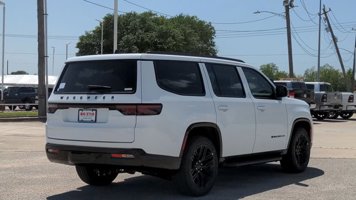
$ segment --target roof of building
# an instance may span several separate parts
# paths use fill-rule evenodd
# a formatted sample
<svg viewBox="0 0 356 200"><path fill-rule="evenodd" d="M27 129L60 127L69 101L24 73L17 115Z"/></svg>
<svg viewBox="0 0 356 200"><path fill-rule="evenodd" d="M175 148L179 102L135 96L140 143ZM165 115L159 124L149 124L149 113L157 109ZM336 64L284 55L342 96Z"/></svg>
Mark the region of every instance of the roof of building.
<svg viewBox="0 0 356 200"><path fill-rule="evenodd" d="M28 86L32 86L37 87L38 85L38 75L4 75L4 85L9 85ZM58 77L56 76L48 76L48 85L50 86L54 86L56 82ZM0 75L0 86L2 82L2 77Z"/></svg>

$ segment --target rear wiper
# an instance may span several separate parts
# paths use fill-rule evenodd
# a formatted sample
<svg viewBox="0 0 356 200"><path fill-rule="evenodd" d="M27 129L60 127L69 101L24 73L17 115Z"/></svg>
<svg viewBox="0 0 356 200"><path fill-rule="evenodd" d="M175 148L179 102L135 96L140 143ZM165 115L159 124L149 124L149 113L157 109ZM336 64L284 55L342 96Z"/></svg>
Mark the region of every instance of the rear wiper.
<svg viewBox="0 0 356 200"><path fill-rule="evenodd" d="M112 89L111 86L101 85L89 85L87 86L89 90L108 90Z"/></svg>

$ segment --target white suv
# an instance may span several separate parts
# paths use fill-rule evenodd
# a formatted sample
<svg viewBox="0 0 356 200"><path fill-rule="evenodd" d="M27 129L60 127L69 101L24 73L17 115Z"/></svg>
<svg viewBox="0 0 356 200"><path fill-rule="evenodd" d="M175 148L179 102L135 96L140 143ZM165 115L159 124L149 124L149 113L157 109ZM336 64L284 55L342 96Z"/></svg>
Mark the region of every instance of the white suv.
<svg viewBox="0 0 356 200"><path fill-rule="evenodd" d="M282 168L292 172L300 172L305 170L309 161L312 137L312 121L308 104L299 100L287 98L287 89L282 86L275 86L265 75L239 60L214 57L200 57L147 53L149 54L124 54L76 57L68 60L54 90L49 99L48 116L46 127L46 152L50 161L77 166L76 170L81 180L90 185L109 185L120 172L138 172L172 179L177 182L179 190L186 194L197 196L207 194L212 187L218 174L218 167L226 163L232 163L240 165L280 161Z"/></svg>

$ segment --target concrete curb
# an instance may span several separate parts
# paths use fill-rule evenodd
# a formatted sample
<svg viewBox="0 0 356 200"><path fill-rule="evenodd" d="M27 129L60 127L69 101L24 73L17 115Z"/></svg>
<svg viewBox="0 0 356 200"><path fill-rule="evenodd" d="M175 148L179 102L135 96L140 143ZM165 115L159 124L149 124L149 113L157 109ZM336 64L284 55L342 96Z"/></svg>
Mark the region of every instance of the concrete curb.
<svg viewBox="0 0 356 200"><path fill-rule="evenodd" d="M36 122L34 121L42 122L46 122L46 119L42 119L38 117L18 117L14 118L0 118L0 122Z"/></svg>

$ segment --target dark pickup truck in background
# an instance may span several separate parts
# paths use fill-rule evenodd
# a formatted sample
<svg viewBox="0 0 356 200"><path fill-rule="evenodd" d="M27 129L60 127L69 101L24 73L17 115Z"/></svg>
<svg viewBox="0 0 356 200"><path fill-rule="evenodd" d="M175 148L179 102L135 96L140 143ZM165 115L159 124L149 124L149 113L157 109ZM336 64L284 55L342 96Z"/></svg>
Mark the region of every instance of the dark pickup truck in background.
<svg viewBox="0 0 356 200"><path fill-rule="evenodd" d="M286 87L288 91L288 97L293 98L299 99L304 101L308 103L311 110L315 108L316 106L314 99L314 93L312 90L308 90L307 86L306 86L305 82L297 80L291 79L293 80L277 80L273 82L277 85L281 85Z"/></svg>
<svg viewBox="0 0 356 200"><path fill-rule="evenodd" d="M4 90L4 96L3 94L5 104L10 104L7 106L11 109L9 110L14 110L18 107L21 109L32 110L33 106L37 108L37 89L33 87L28 87L10 86L6 86ZM1 91L0 89L0 93L1 95Z"/></svg>

